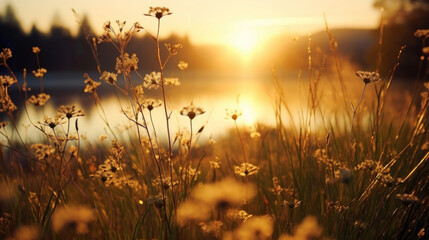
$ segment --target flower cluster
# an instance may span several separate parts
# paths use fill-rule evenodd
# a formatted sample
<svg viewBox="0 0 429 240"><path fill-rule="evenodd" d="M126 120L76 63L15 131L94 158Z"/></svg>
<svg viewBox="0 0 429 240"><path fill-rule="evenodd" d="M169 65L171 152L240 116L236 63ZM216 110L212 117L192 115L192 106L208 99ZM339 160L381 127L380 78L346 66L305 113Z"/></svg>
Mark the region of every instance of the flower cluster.
<svg viewBox="0 0 429 240"><path fill-rule="evenodd" d="M178 50L182 48L183 47L182 44L174 44L166 43L165 46L167 49L170 55L174 55L178 54Z"/></svg>
<svg viewBox="0 0 429 240"><path fill-rule="evenodd" d="M256 166L252 164L248 163L241 163L241 165L239 166L235 166L234 169L235 174L242 176L248 176L253 175L258 173L259 167Z"/></svg>
<svg viewBox="0 0 429 240"><path fill-rule="evenodd" d="M187 116L191 120L195 118L197 116L205 113L205 111L200 107L198 107L194 106L193 102L190 102L192 103L188 106L183 107L180 113L183 116Z"/></svg>
<svg viewBox="0 0 429 240"><path fill-rule="evenodd" d="M153 71L149 74L146 74L144 78L143 86L146 88L151 89L156 89L160 87L161 85L161 74L162 73Z"/></svg>
<svg viewBox="0 0 429 240"><path fill-rule="evenodd" d="M32 144L30 147L33 152L38 160L44 160L48 158L55 153L55 148L49 145L41 144L42 143L38 143L36 144Z"/></svg>
<svg viewBox="0 0 429 240"><path fill-rule="evenodd" d="M117 80L117 74L105 71L104 71L100 77L99 78L100 80L104 80L106 82L111 85L115 85ZM94 83L93 81L92 83ZM86 84L86 81L85 82Z"/></svg>
<svg viewBox="0 0 429 240"><path fill-rule="evenodd" d="M115 70L116 68L117 73L124 73L125 75L129 75L129 73L138 69L138 64L139 60L136 55L137 54L132 54L130 58L130 56L128 53L124 53L123 56L119 57L118 58L117 56Z"/></svg>
<svg viewBox="0 0 429 240"><path fill-rule="evenodd" d="M61 105L58 109L57 111L60 115L61 116L66 118L69 119L73 117L77 117L84 116L85 114L85 112L81 109L78 108L74 105Z"/></svg>
<svg viewBox="0 0 429 240"><path fill-rule="evenodd" d="M179 69L182 70L186 70L188 67L188 63L183 61L179 61L178 66Z"/></svg>
<svg viewBox="0 0 429 240"><path fill-rule="evenodd" d="M47 72L48 71L44 68L40 68L36 70L34 70L32 71L33 75L37 78L41 78L44 77L44 76Z"/></svg>
<svg viewBox="0 0 429 240"><path fill-rule="evenodd" d="M27 103L30 103L36 106L44 106L50 98L50 95L45 93L41 93L37 95L38 96L32 95L28 100L27 98Z"/></svg>
<svg viewBox="0 0 429 240"><path fill-rule="evenodd" d="M170 15L172 14L169 9L170 8L162 7L150 7L150 9L148 13L143 15L147 16L156 17L157 19L161 19L164 16Z"/></svg>
<svg viewBox="0 0 429 240"><path fill-rule="evenodd" d="M377 82L381 80L380 74L376 72L362 71L357 71L356 74L359 77L363 80L365 84L367 84Z"/></svg>
<svg viewBox="0 0 429 240"><path fill-rule="evenodd" d="M242 115L242 112L238 109L226 109L226 119L231 119L235 121Z"/></svg>
<svg viewBox="0 0 429 240"><path fill-rule="evenodd" d="M84 91L86 93L94 93L96 90L101 84L100 82L94 81L86 72L84 75L85 80L84 82L86 85Z"/></svg>
<svg viewBox="0 0 429 240"><path fill-rule="evenodd" d="M12 51L8 48L3 48L3 49L0 53L0 59L4 60L2 61L4 62L0 63L0 65L4 65L6 62L6 60L12 57Z"/></svg>
<svg viewBox="0 0 429 240"><path fill-rule="evenodd" d="M234 207L239 207L245 203L249 199L253 198L256 193L255 188L251 185L245 185L230 178L226 178L221 181L209 184L200 185L193 189L191 193L192 198L183 203L178 209L177 218L179 224L183 225L189 222L198 222L206 220L210 217L213 210L224 211Z"/></svg>
<svg viewBox="0 0 429 240"><path fill-rule="evenodd" d="M96 215L94 210L90 208L83 206L64 206L62 207L58 207L55 211L52 218L52 227L54 231L59 232L64 230L69 227L75 227L76 232L80 234L85 234L89 232L88 225L91 222L96 220Z"/></svg>

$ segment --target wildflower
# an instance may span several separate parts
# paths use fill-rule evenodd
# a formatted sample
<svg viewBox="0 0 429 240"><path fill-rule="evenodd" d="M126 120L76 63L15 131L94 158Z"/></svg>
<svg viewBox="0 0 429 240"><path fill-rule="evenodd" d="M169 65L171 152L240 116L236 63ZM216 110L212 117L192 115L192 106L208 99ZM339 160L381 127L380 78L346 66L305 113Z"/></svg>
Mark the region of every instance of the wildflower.
<svg viewBox="0 0 429 240"><path fill-rule="evenodd" d="M131 59L128 53L124 53L124 55L120 57L118 57L117 56L115 69L117 70L117 73L123 73L127 75L129 75L130 72L138 69L138 65L139 60L136 55L137 54L132 54L131 57Z"/></svg>
<svg viewBox="0 0 429 240"><path fill-rule="evenodd" d="M3 48L2 52L0 52L0 59L4 60L3 61L3 63L0 63L1 66L3 64L6 63L6 60L12 57L12 51L8 48Z"/></svg>
<svg viewBox="0 0 429 240"><path fill-rule="evenodd" d="M52 129L54 129L56 126L65 123L61 120L63 120L63 118L62 116L57 114L54 119L51 118L47 116L44 116L44 120L40 123L46 126L48 126Z"/></svg>
<svg viewBox="0 0 429 240"><path fill-rule="evenodd" d="M177 181L171 181L171 177L166 177L160 178L162 177L157 177L156 179L152 180L152 185L155 186L162 186L165 190L170 189L172 185L175 186L179 184L179 182Z"/></svg>
<svg viewBox="0 0 429 240"><path fill-rule="evenodd" d="M179 78L174 78L170 77L172 78L164 78L164 84L167 85L179 86L181 85L181 81L180 83Z"/></svg>
<svg viewBox="0 0 429 240"><path fill-rule="evenodd" d="M48 71L44 68L40 68L36 70L34 70L32 71L33 75L37 78L42 78L47 72Z"/></svg>
<svg viewBox="0 0 429 240"><path fill-rule="evenodd" d="M262 216L256 216L241 224L239 228L232 233L232 239L240 239L255 240L270 239L272 234L274 230L273 226L274 222L271 216L266 215Z"/></svg>
<svg viewBox="0 0 429 240"><path fill-rule="evenodd" d="M84 75L85 80L84 82L86 85L84 91L86 93L94 93L96 90L101 84L100 82L97 82L92 79L86 72Z"/></svg>
<svg viewBox="0 0 429 240"><path fill-rule="evenodd" d="M69 119L73 117L78 117L86 115L82 109L78 109L75 105L61 105L57 110L60 115Z"/></svg>
<svg viewBox="0 0 429 240"><path fill-rule="evenodd" d="M255 131L256 132L251 132L250 135L251 138L254 139L258 139L262 136L261 135L260 133Z"/></svg>
<svg viewBox="0 0 429 240"><path fill-rule="evenodd" d="M208 224L204 223L200 223L201 229L204 232L208 234L211 234L217 237L219 237L221 228L223 225L224 224L220 221L210 221Z"/></svg>
<svg viewBox="0 0 429 240"><path fill-rule="evenodd" d="M180 113L183 116L188 116L190 120L194 119L197 116L205 113L205 111L200 107L195 107L192 101L191 104L191 105L183 107Z"/></svg>
<svg viewBox="0 0 429 240"><path fill-rule="evenodd" d="M60 232L66 228L71 226L75 227L76 233L83 234L88 233L88 224L91 222L96 220L96 216L94 210L90 208L83 206L75 206L65 206L57 208L54 213L52 219L52 227L55 232Z"/></svg>
<svg viewBox="0 0 429 240"><path fill-rule="evenodd" d="M396 199L397 199L403 203L404 205L408 206L409 204L418 203L420 202L419 198L418 198L412 194L396 194Z"/></svg>
<svg viewBox="0 0 429 240"><path fill-rule="evenodd" d="M149 74L146 74L144 78L143 86L146 88L151 89L156 89L160 86L161 82L161 73L159 72L154 72L154 71Z"/></svg>
<svg viewBox="0 0 429 240"><path fill-rule="evenodd" d="M302 221L296 229L294 235L295 236L289 236L291 235L284 234L280 236L279 240L284 240L303 239L316 239L320 237L322 233L322 228L318 225L317 220L315 217L309 216Z"/></svg>
<svg viewBox="0 0 429 240"><path fill-rule="evenodd" d="M145 99L143 103L142 102L142 107L149 110L150 111L151 111L155 108L162 106L162 101L160 100L149 98L150 99Z"/></svg>
<svg viewBox="0 0 429 240"><path fill-rule="evenodd" d="M226 119L230 119L229 118L235 121L238 120L236 119L242 115L242 112L240 110L236 109L232 110L228 109L226 109Z"/></svg>
<svg viewBox="0 0 429 240"><path fill-rule="evenodd" d="M112 38L111 34L109 30L105 29L102 35L100 35L97 39L97 43L99 44L105 42L112 42ZM110 27L110 20L108 23L109 29ZM108 24L106 23L105 22L104 27Z"/></svg>
<svg viewBox="0 0 429 240"><path fill-rule="evenodd" d="M215 160L211 161L209 161L209 163L211 168L216 169L220 168L221 161L220 161L218 157L216 157Z"/></svg>
<svg viewBox="0 0 429 240"><path fill-rule="evenodd" d="M41 50L40 49L39 47L35 46L36 47L32 47L32 50L34 54L39 54Z"/></svg>
<svg viewBox="0 0 429 240"><path fill-rule="evenodd" d="M100 135L99 140L101 142L105 140L105 138L106 140L108 136L106 135Z"/></svg>
<svg viewBox="0 0 429 240"><path fill-rule="evenodd" d="M231 207L236 207L240 206L248 199L253 198L256 192L252 185L247 185L237 182L230 178L226 178L221 181L210 184L206 184L198 186L192 190L192 197L198 202L204 203L212 208L217 209L227 209Z"/></svg>
<svg viewBox="0 0 429 240"><path fill-rule="evenodd" d="M183 47L182 44L174 44L166 43L165 46L167 49L170 55L175 55L179 52L177 51Z"/></svg>
<svg viewBox="0 0 429 240"><path fill-rule="evenodd" d="M199 222L207 220L210 216L210 212L211 208L207 205L202 202L194 201L186 201L180 205L177 211L177 221L179 225L183 226L188 223L193 222Z"/></svg>
<svg viewBox="0 0 429 240"><path fill-rule="evenodd" d="M50 95L45 93L41 93L37 95L37 97L34 95L30 96L30 97L27 101L27 103L30 103L35 105L36 106L44 106L49 99L50 99Z"/></svg>
<svg viewBox="0 0 429 240"><path fill-rule="evenodd" d="M362 71L357 71L356 74L359 77L363 80L365 84L367 84L380 81L381 79L380 74L376 72Z"/></svg>
<svg viewBox="0 0 429 240"><path fill-rule="evenodd" d="M282 194L281 193L284 189L280 184L280 182L277 177L273 177L273 188L269 189L275 194L278 195Z"/></svg>
<svg viewBox="0 0 429 240"><path fill-rule="evenodd" d="M179 61L178 66L178 67L180 70L184 70L188 68L188 63L184 61Z"/></svg>
<svg viewBox="0 0 429 240"><path fill-rule="evenodd" d="M259 167L256 166L252 164L248 163L243 163L239 166L235 166L234 169L235 174L242 176L246 176L253 175L258 173Z"/></svg>
<svg viewBox="0 0 429 240"><path fill-rule="evenodd" d="M12 85L17 82L16 79L7 75L0 75L0 85L5 88L6 88Z"/></svg>
<svg viewBox="0 0 429 240"><path fill-rule="evenodd" d="M111 85L115 85L117 80L117 74L105 71L104 71L100 77L99 78L100 80L104 80L105 81L109 84Z"/></svg>
<svg viewBox="0 0 429 240"><path fill-rule="evenodd" d="M426 232L425 234L425 228L422 228L418 233L417 235L419 240L420 239L424 237L422 236L425 236Z"/></svg>
<svg viewBox="0 0 429 240"><path fill-rule="evenodd" d="M237 221L244 222L251 218L254 215L247 213L247 212L243 210L239 210L234 208L230 209L228 209L226 213L226 217L234 221Z"/></svg>
<svg viewBox="0 0 429 240"><path fill-rule="evenodd" d="M17 108L15 104L12 101L9 95L5 95L0 97L0 112L12 112L17 110Z"/></svg>
<svg viewBox="0 0 429 240"><path fill-rule="evenodd" d="M355 167L354 166L354 170L358 171L362 170L366 170L367 169L372 170L376 168L377 167L377 163L375 161L368 159L365 160L365 161L359 164Z"/></svg>
<svg viewBox="0 0 429 240"><path fill-rule="evenodd" d="M47 145L38 143L36 144L32 144L30 147L33 152L34 152L35 156L38 160L42 160L47 159L52 155L55 153L55 148L49 145Z"/></svg>
<svg viewBox="0 0 429 240"><path fill-rule="evenodd" d="M133 90L136 97L139 101L144 98L144 88L143 84L139 84L141 85L137 85L136 88L135 86Z"/></svg>
<svg viewBox="0 0 429 240"><path fill-rule="evenodd" d="M190 168L185 168L179 167L179 172L184 173L182 176L183 180L190 179L192 182L192 180L196 180L197 176L201 174L201 171L198 171L194 168L188 167Z"/></svg>
<svg viewBox="0 0 429 240"><path fill-rule="evenodd" d="M147 16L156 17L157 19L161 19L164 16L170 15L172 14L168 8L164 7L150 7L150 9L148 13L143 15Z"/></svg>

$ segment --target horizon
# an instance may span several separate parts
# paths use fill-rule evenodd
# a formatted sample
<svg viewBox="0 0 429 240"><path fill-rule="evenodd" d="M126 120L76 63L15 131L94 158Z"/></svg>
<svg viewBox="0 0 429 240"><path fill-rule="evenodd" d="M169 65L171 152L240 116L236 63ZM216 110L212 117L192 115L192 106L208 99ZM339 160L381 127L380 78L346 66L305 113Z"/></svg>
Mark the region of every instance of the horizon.
<svg viewBox="0 0 429 240"><path fill-rule="evenodd" d="M278 0L273 0L263 3L251 1L243 8L242 4L236 3L230 3L227 8L223 8L223 2L194 4L190 1L184 1L180 3L172 1L166 1L161 4L156 1L148 1L143 4L133 0L128 0L113 8L104 7L112 4L107 4L103 1L97 0L87 3L83 0L67 1L61 5L51 0L44 0L40 3L30 2L26 0L17 0L0 2L0 15L4 14L7 5L11 5L24 31L28 33L34 24L42 33L48 33L51 25L59 25L69 29L74 36L77 34L78 24L72 10L76 10L80 17L87 16L91 27L99 35L102 30L102 24L107 21L124 20L129 24L138 21L149 32L155 32L156 20L142 16L149 10L149 6L155 6L162 5L168 7L173 14L164 18L161 28L161 37L165 38L174 34L181 37L188 37L193 45L220 45L234 47L243 52L249 51L263 42L276 37L287 35L292 37L306 35L324 30L325 25L323 16L325 13L330 29L348 28L357 29L374 29L378 27L380 12L372 6L372 0L366 0L362 2L352 2L345 4L338 0L327 0L310 4L314 7L310 9L305 8L306 2L298 4L284 3L281 7L271 8L278 5ZM192 7L195 14L186 13ZM142 7L129 7L137 4ZM219 11L224 13L217 17ZM267 9L273 10L270 12L263 11ZM359 11L363 14L354 14Z"/></svg>

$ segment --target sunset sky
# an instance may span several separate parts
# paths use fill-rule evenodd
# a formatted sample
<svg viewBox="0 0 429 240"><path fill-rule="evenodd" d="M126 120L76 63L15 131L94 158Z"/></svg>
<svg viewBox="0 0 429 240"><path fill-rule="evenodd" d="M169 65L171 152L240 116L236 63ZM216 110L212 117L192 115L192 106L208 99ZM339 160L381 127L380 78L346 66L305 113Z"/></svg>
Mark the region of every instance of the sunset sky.
<svg viewBox="0 0 429 240"><path fill-rule="evenodd" d="M11 3L15 10L17 16L27 32L35 22L39 29L46 32L54 20L68 27L75 33L77 26L72 10L72 8L82 15L87 14L95 31L101 31L103 23L108 20L126 20L131 23L138 21L149 31L155 31L155 19L142 16L148 11L150 6L164 6L170 8L173 15L163 18L162 32L164 36L175 32L181 36L188 35L194 44L232 44L236 41L242 41L247 38L250 45L266 38L285 33L296 34L306 34L318 31L324 28L323 14L325 13L331 28L340 27L367 28L373 28L377 26L380 12L372 7L373 0L350 1L338 0L304 0L300 1L284 0L269 0L263 1L257 0L235 1L218 0L214 1L202 0L198 1L184 0L123 0L119 1L93 0L40 0L36 1L30 0L0 0L0 10L3 14L6 5Z"/></svg>

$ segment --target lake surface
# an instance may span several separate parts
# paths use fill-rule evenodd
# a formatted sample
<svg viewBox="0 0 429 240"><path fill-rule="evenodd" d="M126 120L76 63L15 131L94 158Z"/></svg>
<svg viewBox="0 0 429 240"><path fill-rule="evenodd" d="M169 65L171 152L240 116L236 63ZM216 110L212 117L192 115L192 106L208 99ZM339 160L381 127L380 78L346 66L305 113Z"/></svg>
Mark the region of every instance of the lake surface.
<svg viewBox="0 0 429 240"><path fill-rule="evenodd" d="M243 115L236 121L240 127L251 128L258 122L274 127L276 121L275 112L275 103L279 96L275 91L273 74L269 69L266 72L255 73L248 71L226 72L204 71L166 72L167 77L178 77L181 82L181 86L168 86L166 89L168 110L172 112L170 122L173 136L178 130L189 129L189 118L179 115L180 110L191 103L204 109L206 113L195 118L193 122L194 132L204 125L205 128L200 140L205 141L211 136L216 138L226 134L235 125L231 119L225 119L227 109L240 109ZM91 139L98 139L100 135L110 135L110 131L101 119L100 115L101 109L95 107L91 95L83 92L85 87L83 73L48 73L44 82L45 91L51 95L50 103L42 108L29 107L30 117L34 123L43 120L44 115L54 117L58 106L65 104L75 104L85 109L86 115L79 119L79 132ZM298 123L304 119L307 113L309 84L304 74L300 79L297 71L278 72L279 79L285 91L285 96L292 115L284 114ZM125 109L130 106L129 101L110 85L103 83L98 90L105 114L110 125L116 132L124 132L130 123L121 111L121 108ZM322 78L319 87L319 94L323 100L325 113L334 113L345 109L340 99L340 89L336 85L338 79L334 76ZM363 85L360 79L351 72L345 75L352 102L356 103L359 98ZM165 114L162 108L158 108L153 111L153 124L157 130L158 135L161 139L166 137L165 124ZM26 131L26 137L32 140L40 138L42 134L30 126ZM29 78L28 82L34 93L38 93L40 84L38 80ZM160 89L144 91L146 96L161 99ZM29 126L30 122L25 114L20 113L18 126ZM402 90L391 95L398 97L397 101L406 103L404 96L408 94ZM369 86L365 96L365 100L373 98L374 92ZM94 80L99 79L96 73L89 73ZM140 84L141 80L134 78L134 84ZM401 89L400 84L394 84L394 88ZM19 94L13 91L12 96Z"/></svg>

